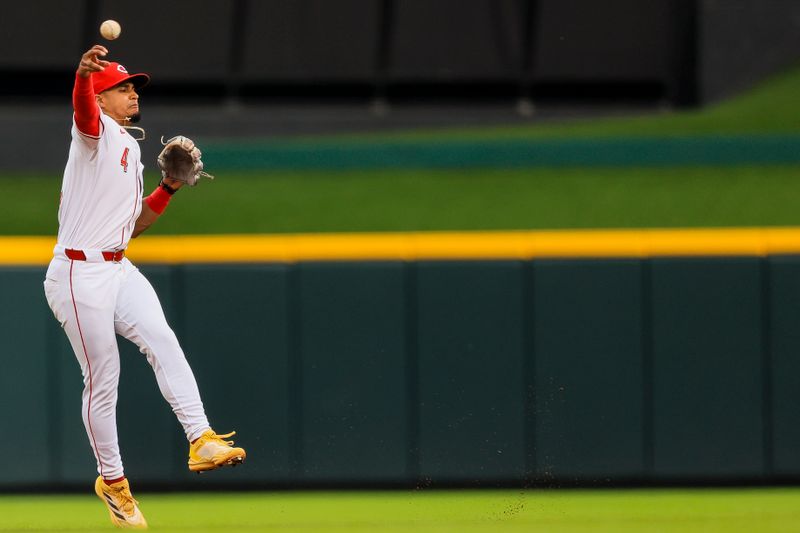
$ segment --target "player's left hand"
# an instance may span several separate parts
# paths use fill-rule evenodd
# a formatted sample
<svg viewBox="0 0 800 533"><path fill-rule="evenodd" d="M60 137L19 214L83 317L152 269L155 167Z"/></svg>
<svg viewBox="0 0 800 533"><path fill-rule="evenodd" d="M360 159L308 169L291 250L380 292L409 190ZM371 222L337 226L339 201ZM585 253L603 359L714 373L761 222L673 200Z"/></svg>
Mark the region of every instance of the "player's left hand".
<svg viewBox="0 0 800 533"><path fill-rule="evenodd" d="M202 176L213 180L212 176L203 171L203 164L200 151L192 140L183 136L176 136L165 142L162 136L162 143L164 147L157 159L164 183L173 188L177 188L171 184L179 181L181 185L186 184L193 187Z"/></svg>
<svg viewBox="0 0 800 533"><path fill-rule="evenodd" d="M186 182L184 181L173 179L168 177L164 177L161 181L165 184L172 189L176 190L182 187Z"/></svg>

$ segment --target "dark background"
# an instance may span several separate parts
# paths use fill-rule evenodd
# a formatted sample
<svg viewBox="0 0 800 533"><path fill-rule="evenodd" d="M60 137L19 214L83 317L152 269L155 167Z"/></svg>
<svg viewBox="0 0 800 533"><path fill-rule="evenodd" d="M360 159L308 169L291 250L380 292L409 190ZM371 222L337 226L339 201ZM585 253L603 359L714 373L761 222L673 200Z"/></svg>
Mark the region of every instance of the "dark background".
<svg viewBox="0 0 800 533"><path fill-rule="evenodd" d="M799 63L800 52L800 3L795 0L498 0L191 0L120 2L109 0L30 0L5 11L0 21L0 168L7 171L59 172L66 158L74 72L82 52L101 41L111 49L111 57L134 71L152 73L152 82L142 93L143 123L150 136L141 146L148 162L160 151L159 136L187 135L207 146L211 141L329 134L542 123L575 118L655 113L706 105L743 91L767 76ZM114 43L101 40L98 27L107 17L119 20L124 31ZM37 157L29 157L30 146L38 146Z"/></svg>
<svg viewBox="0 0 800 533"><path fill-rule="evenodd" d="M87 0L66 3L56 0L30 0L5 11L0 21L0 91L8 97L64 97L80 54L99 39L99 22L110 17L122 22L122 37L109 45L114 57L135 70L153 74L149 96L199 100L273 101L280 100L385 99L390 102L468 99L512 101L525 96L537 101L633 101L688 106L715 101L745 88L760 78L795 62L800 56L800 3L793 0L548 0L316 0L190 0L122 2Z"/></svg>

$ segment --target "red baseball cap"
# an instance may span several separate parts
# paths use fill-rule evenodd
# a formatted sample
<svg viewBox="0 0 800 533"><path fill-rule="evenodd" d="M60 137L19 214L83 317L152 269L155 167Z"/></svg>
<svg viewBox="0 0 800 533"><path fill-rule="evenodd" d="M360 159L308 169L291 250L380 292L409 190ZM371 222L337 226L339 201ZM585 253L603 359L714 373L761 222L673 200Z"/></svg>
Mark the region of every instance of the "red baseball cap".
<svg viewBox="0 0 800 533"><path fill-rule="evenodd" d="M130 74L124 66L116 62L110 62L103 71L92 73L91 78L93 83L94 93L98 94L124 82L129 81L134 84L134 87L138 89L143 87L149 83L150 79L149 75L144 73Z"/></svg>

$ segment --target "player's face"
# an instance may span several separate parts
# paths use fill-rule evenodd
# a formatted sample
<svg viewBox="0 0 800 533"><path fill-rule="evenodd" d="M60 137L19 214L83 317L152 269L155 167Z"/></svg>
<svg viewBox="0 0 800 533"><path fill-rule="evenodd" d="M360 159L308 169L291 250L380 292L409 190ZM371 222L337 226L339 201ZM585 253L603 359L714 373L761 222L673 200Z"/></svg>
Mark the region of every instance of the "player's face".
<svg viewBox="0 0 800 533"><path fill-rule="evenodd" d="M138 116L140 112L138 101L138 96L132 83L127 82L111 88L97 95L97 101L103 111L112 118L121 124L132 117Z"/></svg>

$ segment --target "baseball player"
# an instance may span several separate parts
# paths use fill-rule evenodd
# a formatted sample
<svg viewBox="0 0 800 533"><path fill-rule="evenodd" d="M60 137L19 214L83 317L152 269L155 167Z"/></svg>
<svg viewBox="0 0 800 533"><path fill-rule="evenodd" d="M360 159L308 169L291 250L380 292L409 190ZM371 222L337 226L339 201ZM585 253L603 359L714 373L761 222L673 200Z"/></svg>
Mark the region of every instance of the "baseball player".
<svg viewBox="0 0 800 533"><path fill-rule="evenodd" d="M136 343L154 370L160 391L174 411L189 441L189 470L200 472L243 462L246 451L225 440L234 434L218 435L209 426L194 376L173 331L167 324L161 305L150 283L124 255L129 241L147 228L164 212L173 194L185 183L167 174L151 194L143 199L143 168L139 147L127 128L139 118L138 90L149 82L148 74L130 74L121 64L100 59L109 53L106 48L97 44L82 55L76 74L73 95L74 113L69 156L63 176L57 241L44 284L48 304L68 337L83 373L82 416L99 471L94 490L107 507L112 521L117 527L143 529L148 525L130 491L119 452L115 410L120 367L116 333ZM187 138L181 145L201 170L200 153Z"/></svg>

